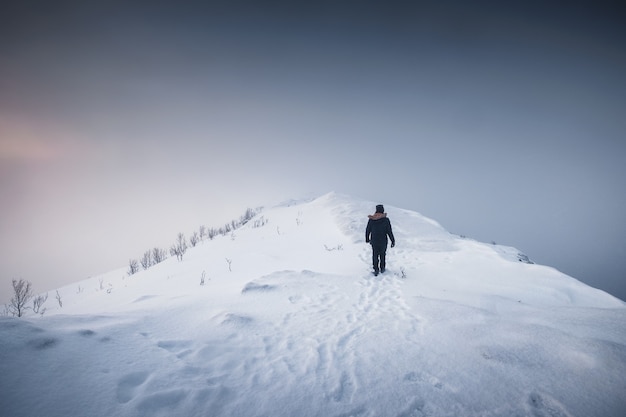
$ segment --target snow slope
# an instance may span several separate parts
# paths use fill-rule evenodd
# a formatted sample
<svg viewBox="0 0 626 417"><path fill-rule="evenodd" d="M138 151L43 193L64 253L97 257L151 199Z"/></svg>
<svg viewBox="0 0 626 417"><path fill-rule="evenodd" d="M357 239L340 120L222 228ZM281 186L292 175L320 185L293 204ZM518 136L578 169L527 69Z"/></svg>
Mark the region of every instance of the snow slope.
<svg viewBox="0 0 626 417"><path fill-rule="evenodd" d="M364 241L365 221L376 203L331 193L312 201L286 204L266 210L231 235L208 240L189 250L181 263L173 258L129 277L122 269L60 289L62 309L50 295L44 317L0 318L0 413L1 417L41 416L438 416L626 416L626 304L608 294L592 288L549 267L521 262L516 249L480 243L449 234L437 223L411 211L386 206L398 244L388 251L388 271L375 278L370 272L370 248Z"/></svg>

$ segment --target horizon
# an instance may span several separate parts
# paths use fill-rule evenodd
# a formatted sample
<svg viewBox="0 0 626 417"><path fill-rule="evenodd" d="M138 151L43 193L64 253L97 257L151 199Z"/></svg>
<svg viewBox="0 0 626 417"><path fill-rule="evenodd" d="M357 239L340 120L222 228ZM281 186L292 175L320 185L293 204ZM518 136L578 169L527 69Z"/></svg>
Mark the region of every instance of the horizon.
<svg viewBox="0 0 626 417"><path fill-rule="evenodd" d="M310 195L285 199L270 205L260 205L254 208L248 207L236 216L231 216L228 220L218 224L203 224L206 228L207 233L203 240L201 237L197 243L198 247L213 240L208 234L208 230L212 228L215 237L223 237L229 235L235 236L237 229L247 224L241 220L253 209L254 213L252 219L265 216L266 212L283 207L299 206L320 201L328 197L346 198L356 203L362 203L369 200L334 191L329 192L314 196ZM44 291L37 291L37 288L33 288L33 295L37 295L64 288L100 277L111 276L118 271L123 271L122 280L133 275L129 271L129 263L134 260L139 263L144 252L157 248L164 250L165 254L164 260L177 257L169 251L178 242L178 237L172 238L169 244L161 246L157 245L144 248L143 252L139 252L134 256L128 257L127 263L108 270L99 272L77 280L65 282L60 286ZM395 225L394 214L399 214L399 211L414 213L428 221L433 221L447 233L454 237L458 237L464 240L470 240L491 246L514 249L520 256L534 264L556 269L552 266L539 263L519 248L493 241L489 242L477 240L471 236L450 232L436 220L415 211L387 204L385 208L385 212ZM194 234L199 232L199 226L192 230L181 232L189 249L194 249L195 245L191 246L190 237ZM370 201L371 213L365 211L362 220L364 233L367 220L367 215L373 213L376 205L381 202ZM388 259L393 263L398 263L391 249ZM139 272L149 269L137 266ZM421 238L420 234L416 232L412 237ZM399 249L402 250L402 240L399 240ZM363 247L370 247L363 240ZM588 285L575 277L571 277L584 284ZM8 298L6 302L0 300L3 305L9 302ZM346 259L346 263L350 263L351 259ZM607 292L609 294L619 299L621 298ZM13 295L12 291L7 295Z"/></svg>

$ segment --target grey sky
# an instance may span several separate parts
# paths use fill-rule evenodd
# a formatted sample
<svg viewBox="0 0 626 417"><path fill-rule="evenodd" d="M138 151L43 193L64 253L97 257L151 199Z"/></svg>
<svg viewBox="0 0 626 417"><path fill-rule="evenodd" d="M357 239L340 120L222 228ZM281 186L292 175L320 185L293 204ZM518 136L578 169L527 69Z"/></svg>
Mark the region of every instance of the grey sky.
<svg viewBox="0 0 626 417"><path fill-rule="evenodd" d="M618 4L591 2L545 7L541 1L512 5L445 2L368 6L366 2L265 3L157 2L23 2L0 10L0 198L1 302L6 300L11 278L28 278L39 292L116 268L154 246L169 247L178 232L189 233L201 224L215 226L236 217L247 207L333 190L417 211L435 219L451 232L518 247L538 262L550 265L626 300L625 193L626 37Z"/></svg>

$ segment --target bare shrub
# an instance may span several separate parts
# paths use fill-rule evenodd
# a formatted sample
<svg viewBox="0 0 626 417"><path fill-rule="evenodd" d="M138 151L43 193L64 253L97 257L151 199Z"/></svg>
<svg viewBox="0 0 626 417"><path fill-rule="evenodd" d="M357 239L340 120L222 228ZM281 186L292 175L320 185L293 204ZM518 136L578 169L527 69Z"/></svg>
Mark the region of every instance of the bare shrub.
<svg viewBox="0 0 626 417"><path fill-rule="evenodd" d="M55 298L56 298L60 308L62 308L62 300L61 296L58 291L57 289L56 294Z"/></svg>
<svg viewBox="0 0 626 417"><path fill-rule="evenodd" d="M152 249L152 257L153 265L161 262L166 259L167 255L167 252L163 249L161 249L156 247Z"/></svg>
<svg viewBox="0 0 626 417"><path fill-rule="evenodd" d="M128 275L130 276L138 272L139 270L139 262L135 259L131 259L129 260L129 264Z"/></svg>
<svg viewBox="0 0 626 417"><path fill-rule="evenodd" d="M267 219L264 218L264 216L261 216L253 222L253 228L258 228L264 226L266 223L267 225Z"/></svg>
<svg viewBox="0 0 626 417"><path fill-rule="evenodd" d="M183 233L179 233L177 239L176 243L170 248L170 253L173 257L175 255L179 261L183 261L183 257L188 247Z"/></svg>
<svg viewBox="0 0 626 417"><path fill-rule="evenodd" d="M147 250L143 255L143 256L140 261L141 265L143 268L145 270L152 266L152 254L150 250Z"/></svg>
<svg viewBox="0 0 626 417"><path fill-rule="evenodd" d="M253 209L249 208L247 208L244 214L241 216L239 221L240 225L244 225L255 216L255 212Z"/></svg>
<svg viewBox="0 0 626 417"><path fill-rule="evenodd" d="M221 234L223 236L227 235L232 229L232 225L229 223L228 223L218 229L220 235Z"/></svg>
<svg viewBox="0 0 626 417"><path fill-rule="evenodd" d="M32 292L31 283L22 279L18 280L12 279L13 294L13 298L11 298L9 305L9 311L13 316L22 317L26 310L28 309L27 304L33 296Z"/></svg>
<svg viewBox="0 0 626 417"><path fill-rule="evenodd" d="M38 296L33 299L33 311L34 313L43 315L45 313L46 309L47 308L42 308L44 303L47 301L48 297L48 293L47 292L45 296L40 295Z"/></svg>
<svg viewBox="0 0 626 417"><path fill-rule="evenodd" d="M194 232L190 238L189 241L192 247L194 247L197 245L200 240L198 233L199 232Z"/></svg>

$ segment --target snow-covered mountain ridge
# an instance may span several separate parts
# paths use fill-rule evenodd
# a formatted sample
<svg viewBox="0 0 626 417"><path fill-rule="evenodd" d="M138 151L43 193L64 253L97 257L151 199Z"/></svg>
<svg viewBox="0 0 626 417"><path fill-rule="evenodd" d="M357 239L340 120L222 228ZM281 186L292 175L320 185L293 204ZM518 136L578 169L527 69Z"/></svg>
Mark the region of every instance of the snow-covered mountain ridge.
<svg viewBox="0 0 626 417"><path fill-rule="evenodd" d="M376 203L332 193L308 202L292 202L266 210L230 235L216 237L188 250L182 261L172 258L129 277L124 268L59 289L63 306L53 305L51 296L44 317L1 318L0 407L12 416L47 415L137 416L141 415L336 416L488 416L621 416L626 408L626 304L616 298L588 286L549 267L521 262L517 249L476 242L450 234L437 223L412 211L386 206L398 245L388 250L388 271L375 278L371 273L369 246L364 241L365 224Z"/></svg>

